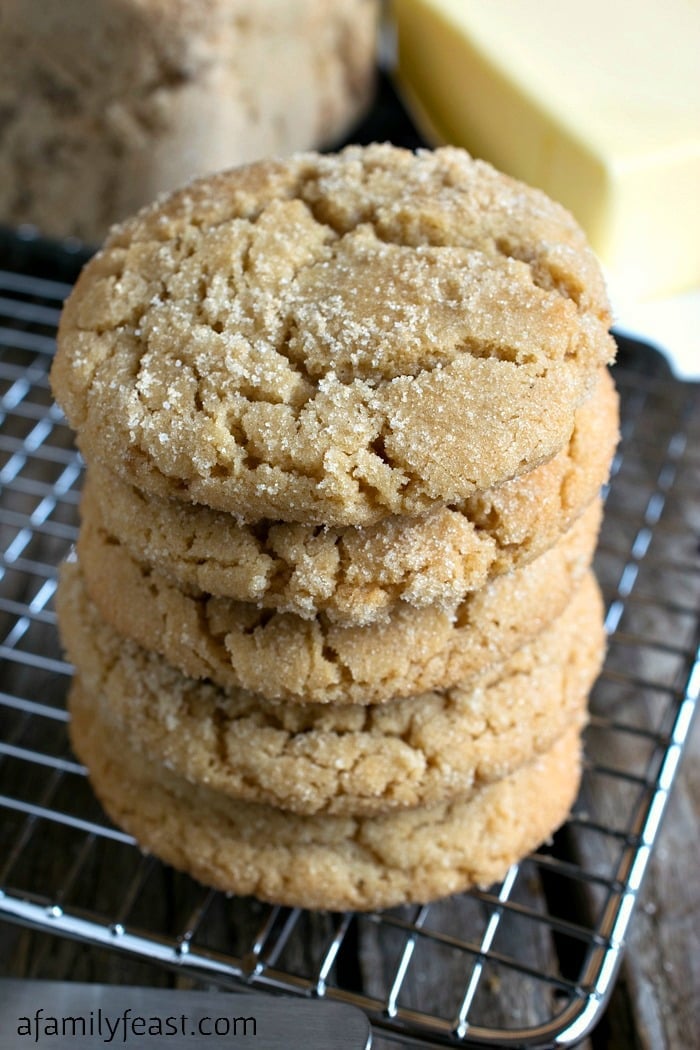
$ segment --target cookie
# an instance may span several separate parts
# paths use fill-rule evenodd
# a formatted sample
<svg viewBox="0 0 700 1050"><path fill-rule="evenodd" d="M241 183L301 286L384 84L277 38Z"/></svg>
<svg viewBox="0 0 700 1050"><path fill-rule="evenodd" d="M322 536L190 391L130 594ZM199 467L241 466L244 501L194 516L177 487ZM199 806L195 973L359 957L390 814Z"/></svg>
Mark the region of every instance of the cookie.
<svg viewBox="0 0 700 1050"><path fill-rule="evenodd" d="M574 430L567 446L547 463L518 478L477 494L457 507L440 506L421 518L391 517L366 527L326 528L268 521L242 526L230 515L180 501L149 498L95 462L89 469L84 499L98 501L106 528L141 561L168 575L181 588L193 594L209 593L312 619L321 611L334 623L362 626L386 618L400 600L418 608L436 604L449 609L496 574L507 572L537 556L558 540L584 508L589 505L606 479L617 439L618 405L612 378L602 369L593 393L576 412Z"/></svg>
<svg viewBox="0 0 700 1050"><path fill-rule="evenodd" d="M290 614L273 613L223 598L193 597L179 590L165 576L134 560L126 549L105 531L94 503L84 516L77 548L88 591L102 618L124 636L162 655L186 675L209 679L224 687L242 687L270 698L298 702L373 704L454 684L507 657L557 617L563 610L591 562L600 520L600 500L596 500L556 545L522 568L501 577L464 599L453 612L431 607L416 609L403 605L384 623L361 627L338 627L320 616L310 622Z"/></svg>
<svg viewBox="0 0 700 1050"><path fill-rule="evenodd" d="M521 185L455 148L413 153L386 145L349 148L338 155L301 154L207 177L142 211L110 235L103 251L87 264L63 311L51 377L55 396L64 409L87 461L99 461L147 493L207 504L249 522L269 519L333 526L369 524L390 515L423 515L435 502L453 504L531 469L559 452L571 437L576 410L591 390L598 372L614 355L608 303L599 267L571 215L539 192Z"/></svg>
<svg viewBox="0 0 700 1050"><path fill-rule="evenodd" d="M216 889L290 906L336 910L381 908L408 902L423 902L476 886L484 887L503 877L510 866L548 837L565 819L577 793L580 777L580 741L577 729L571 729L548 751L504 778L483 788L467 801L454 801L377 816L304 816L253 803L234 800L203 784L194 785L155 761L133 741L116 743L110 726L101 722L101 709L81 686L79 678L73 685L70 698L72 744L79 759L87 766L94 790L110 817L134 837L142 848Z"/></svg>
<svg viewBox="0 0 700 1050"><path fill-rule="evenodd" d="M77 564L64 567L58 598L62 636L84 692L100 710L99 717L111 740L134 741L154 760L193 783L202 783L233 798L263 803L299 813L368 814L468 797L490 781L501 778L553 745L569 725L584 721L587 695L601 666L604 647L601 600L592 574L588 575L559 619L507 661L461 686L367 708L356 705L293 705L270 701L241 689L224 690L183 676L160 657L123 638L101 620L87 597Z"/></svg>

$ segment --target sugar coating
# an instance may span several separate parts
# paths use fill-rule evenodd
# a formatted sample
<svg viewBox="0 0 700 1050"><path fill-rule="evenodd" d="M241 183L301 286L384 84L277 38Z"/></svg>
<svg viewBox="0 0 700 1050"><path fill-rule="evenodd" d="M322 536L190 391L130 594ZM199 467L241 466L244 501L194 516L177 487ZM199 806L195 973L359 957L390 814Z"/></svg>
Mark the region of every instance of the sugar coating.
<svg viewBox="0 0 700 1050"><path fill-rule="evenodd" d="M77 564L64 566L58 597L62 636L84 691L100 709L100 718L111 739L141 747L150 757L193 783L202 783L233 798L260 802L298 813L367 814L468 797L487 783L503 777L551 746L569 726L584 721L587 695L603 660L604 640L601 600L592 575L586 576L562 615L544 632L509 659L463 685L373 707L354 705L295 705L271 702L242 689L223 689L182 676L162 658L124 639L102 621L87 597Z"/></svg>
<svg viewBox="0 0 700 1050"><path fill-rule="evenodd" d="M161 574L134 560L103 528L97 508L84 518L77 548L88 592L103 619L124 636L163 656L178 669L194 678L207 678L224 687L242 687L265 697L296 702L373 704L455 684L504 659L562 613L575 588L589 568L600 522L600 500L596 500L556 545L525 566L499 578L464 599L453 612L430 606L419 610L404 604L386 622L365 627L338 627L321 616L311 621L289 614L273 613L227 599L186 595Z"/></svg>
<svg viewBox="0 0 700 1050"><path fill-rule="evenodd" d="M495 488L478 493L456 506L438 506L421 518L391 516L371 526L335 528L266 521L250 525L239 524L232 515L176 500L164 500L147 496L95 462L88 471L83 504L98 501L105 527L139 560L169 576L180 588L196 595L205 592L312 619L321 611L335 624L360 626L386 619L400 601L419 608L434 604L449 610L490 579L532 559L556 542L597 494L607 477L618 433L618 399L608 371L602 370L591 396L577 409L573 433L567 446L547 463Z"/></svg>
<svg viewBox="0 0 700 1050"><path fill-rule="evenodd" d="M144 210L111 234L103 250L86 266L63 312L51 383L85 453L151 494L203 503L251 523L262 518L334 526L368 524L393 514L424 514L435 502L454 503L535 467L559 451L571 437L576 409L589 393L599 368L614 356L608 304L599 268L579 228L561 207L455 148L410 153L387 145L349 148L337 155L300 154L208 177Z"/></svg>
<svg viewBox="0 0 700 1050"><path fill-rule="evenodd" d="M191 783L155 760L134 741L115 747L110 726L102 721L102 710L75 680L70 696L71 738L76 755L87 765L92 785L110 817L134 837L144 849L215 888L284 905L337 910L363 910L431 900L503 878L510 866L549 837L566 818L580 785L581 747L578 729L572 728L549 750L505 778L488 785L466 801L452 801L376 816L305 816L254 803L235 800L200 783Z"/></svg>

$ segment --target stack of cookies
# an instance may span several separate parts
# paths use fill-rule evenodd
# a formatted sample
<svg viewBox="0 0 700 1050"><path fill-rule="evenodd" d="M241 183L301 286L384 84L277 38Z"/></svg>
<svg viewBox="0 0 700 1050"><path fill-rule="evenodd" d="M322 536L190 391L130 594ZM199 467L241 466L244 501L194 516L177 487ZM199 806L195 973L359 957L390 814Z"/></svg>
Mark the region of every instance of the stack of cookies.
<svg viewBox="0 0 700 1050"><path fill-rule="evenodd" d="M572 217L553 202L456 149L412 153L380 145L265 162L198 181L114 229L101 253L88 264L64 310L51 382L88 462L77 557L63 568L58 604L62 635L76 672L70 700L73 742L108 813L152 852L214 887L294 906L363 909L434 898L495 880L564 821L579 786L581 728L604 646L600 597L590 569L600 518L599 488L606 479L617 436L617 400L606 366L613 356L606 294L597 264Z"/></svg>

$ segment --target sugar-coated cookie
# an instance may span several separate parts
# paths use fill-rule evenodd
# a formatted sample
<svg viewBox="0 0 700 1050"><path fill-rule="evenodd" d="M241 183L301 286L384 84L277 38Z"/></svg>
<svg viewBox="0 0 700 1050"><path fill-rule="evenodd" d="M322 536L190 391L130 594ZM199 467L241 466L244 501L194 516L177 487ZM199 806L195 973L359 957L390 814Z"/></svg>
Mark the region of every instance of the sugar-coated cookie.
<svg viewBox="0 0 700 1050"><path fill-rule="evenodd" d="M522 565L555 543L593 499L607 478L618 432L617 394L608 371L602 369L595 390L576 412L574 430L567 446L548 462L515 479L474 495L458 506L439 506L420 518L393 516L366 527L327 528L271 521L240 525L232 515L173 499L165 500L145 495L96 462L88 470L84 500L97 500L106 528L141 561L168 575L181 589L255 603L263 607L312 619L321 611L334 623L362 626L386 618L400 600L416 607L435 605L450 609L492 577Z"/></svg>
<svg viewBox="0 0 700 1050"><path fill-rule="evenodd" d="M290 906L336 910L351 909L366 910L410 902L423 902L477 886L484 887L505 876L510 865L538 846L564 821L577 793L581 775L579 730L571 728L551 749L503 779L486 786L468 800L436 804L373 817L303 816L267 806L235 800L205 785L191 783L151 758L135 743L116 742L110 726L101 721L101 710L76 679L70 693L71 739L77 756L87 766L93 787L110 817L134 837L142 848L215 888Z"/></svg>
<svg viewBox="0 0 700 1050"><path fill-rule="evenodd" d="M451 685L504 659L555 619L563 610L591 562L600 523L600 500L596 500L556 545L525 566L499 578L464 599L454 611L431 607L416 609L404 604L386 622L362 627L338 627L320 616L311 621L289 614L274 613L228 599L190 596L178 589L167 577L138 562L104 529L96 506L84 517L77 548L88 591L102 618L124 636L162 655L184 673L228 687L242 687L267 697L301 703L322 702L371 704Z"/></svg>
<svg viewBox="0 0 700 1050"><path fill-rule="evenodd" d="M81 689L100 710L99 719L111 740L141 747L151 758L187 779L237 799L263 803L299 813L369 814L467 797L491 781L502 778L552 745L570 725L584 722L588 692L600 668L604 649L601 599L591 573L584 580L560 618L501 665L494 666L466 684L372 707L353 705L295 705L271 701L241 689L222 689L184 676L158 656L123 638L101 620L86 594L77 563L64 566L58 597L64 643L78 674Z"/></svg>
<svg viewBox="0 0 700 1050"><path fill-rule="evenodd" d="M413 153L387 145L351 147L336 155L300 154L207 177L144 210L110 234L104 249L86 266L63 311L51 382L88 462L98 460L146 492L207 504L251 523L265 518L331 526L368 524L392 514L422 515L435 503L455 503L533 468L563 449L572 434L576 410L613 354L608 303L599 267L572 216L552 201L455 148Z"/></svg>

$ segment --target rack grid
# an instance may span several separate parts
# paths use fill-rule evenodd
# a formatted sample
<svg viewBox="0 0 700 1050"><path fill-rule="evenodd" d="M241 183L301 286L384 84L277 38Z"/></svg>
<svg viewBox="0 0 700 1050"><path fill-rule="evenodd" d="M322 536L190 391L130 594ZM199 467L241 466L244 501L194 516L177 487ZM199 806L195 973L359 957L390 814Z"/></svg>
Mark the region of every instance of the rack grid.
<svg viewBox="0 0 700 1050"><path fill-rule="evenodd" d="M551 844L512 868L500 885L419 908L399 908L365 915L308 913L215 894L139 852L132 839L108 822L89 790L84 769L70 754L64 703L71 670L61 655L52 603L58 565L75 540L82 465L63 417L52 403L47 379L60 307L83 257L28 236L0 240L0 411L0 917L144 958L233 989L256 988L341 999L367 1011L378 1038L419 1046L567 1046L578 1042L598 1020L614 982L630 919L692 720L700 686L698 642L700 637L700 389L674 379L659 357L621 341L621 362L614 370L622 400L622 440L615 460L596 566L607 602L608 659L592 698L584 784L572 816ZM424 977L440 972L439 989Z"/></svg>

